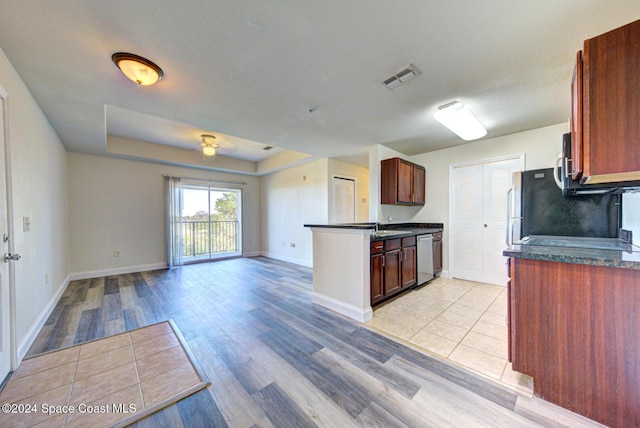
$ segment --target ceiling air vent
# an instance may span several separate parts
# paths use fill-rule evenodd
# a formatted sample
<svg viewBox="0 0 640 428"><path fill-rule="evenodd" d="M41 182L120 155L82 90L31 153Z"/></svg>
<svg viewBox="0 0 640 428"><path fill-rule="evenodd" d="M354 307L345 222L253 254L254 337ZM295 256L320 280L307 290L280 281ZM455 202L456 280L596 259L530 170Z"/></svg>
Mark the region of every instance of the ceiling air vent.
<svg viewBox="0 0 640 428"><path fill-rule="evenodd" d="M411 80L420 75L419 69L418 71L413 64L409 64L398 71L391 76L385 79L381 83L389 89L394 89L402 84L407 82Z"/></svg>

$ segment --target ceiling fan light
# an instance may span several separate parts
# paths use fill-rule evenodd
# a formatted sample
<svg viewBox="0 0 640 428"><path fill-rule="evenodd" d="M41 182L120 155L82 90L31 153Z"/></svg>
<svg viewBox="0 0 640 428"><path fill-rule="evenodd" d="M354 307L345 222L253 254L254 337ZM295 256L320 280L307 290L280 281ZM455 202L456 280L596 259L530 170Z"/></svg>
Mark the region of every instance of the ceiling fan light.
<svg viewBox="0 0 640 428"><path fill-rule="evenodd" d="M215 136L207 134L202 134L201 137L202 140L201 145L202 148L203 160L207 160L207 158L212 158L216 156L216 150L219 146L215 143Z"/></svg>
<svg viewBox="0 0 640 428"><path fill-rule="evenodd" d="M462 103L455 101L454 102L443 105L434 113L434 118L455 133L464 140L468 141L478 139L483 137L488 133L484 127L468 108Z"/></svg>
<svg viewBox="0 0 640 428"><path fill-rule="evenodd" d="M212 146L204 146L202 150L203 154L206 156L215 156L216 152L216 149Z"/></svg>
<svg viewBox="0 0 640 428"><path fill-rule="evenodd" d="M112 60L115 64L125 76L140 86L145 86L154 84L164 77L164 73L161 68L154 63L144 58L134 54L119 52L112 55Z"/></svg>

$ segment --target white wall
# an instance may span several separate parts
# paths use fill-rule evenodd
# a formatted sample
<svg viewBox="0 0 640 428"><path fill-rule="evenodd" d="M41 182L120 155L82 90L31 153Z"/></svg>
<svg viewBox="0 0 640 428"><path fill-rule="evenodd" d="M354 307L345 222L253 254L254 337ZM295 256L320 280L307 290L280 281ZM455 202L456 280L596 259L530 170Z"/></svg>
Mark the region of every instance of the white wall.
<svg viewBox="0 0 640 428"><path fill-rule="evenodd" d="M633 237L633 242L636 246L640 244L640 193L629 193L623 194L622 205L623 209L622 222L622 228L632 231Z"/></svg>
<svg viewBox="0 0 640 428"><path fill-rule="evenodd" d="M313 258L312 234L309 228L305 228L303 224L326 224L328 220L328 187L327 183L328 159L324 158L319 160L262 177L262 250L266 256L311 267Z"/></svg>
<svg viewBox="0 0 640 428"><path fill-rule="evenodd" d="M167 263L166 250L164 189L164 174L205 179L221 180L248 183L243 186L243 248L245 253L257 254L260 249L260 177L212 172L172 166L74 153L68 153L69 186L71 273L78 274L129 271L139 268L150 268L163 266ZM120 251L120 257L113 257L116 249Z"/></svg>
<svg viewBox="0 0 640 428"><path fill-rule="evenodd" d="M363 167L349 163L333 159L328 159L328 197L329 203L328 208L330 213L333 208L332 204L333 200L332 189L332 179L333 175L355 178L355 185L356 222L367 222L369 217L369 171Z"/></svg>
<svg viewBox="0 0 640 428"><path fill-rule="evenodd" d="M309 228L305 228L303 224L328 224L331 205L331 182L333 173L356 178L356 222L368 222L369 202L369 173L367 169L356 165L332 159L324 158L262 177L262 246L264 255L273 258L311 267L313 263L313 245L312 234ZM362 202L363 197L367 202Z"/></svg>
<svg viewBox="0 0 640 428"><path fill-rule="evenodd" d="M426 201L424 207L409 207L380 205L380 221L384 222L390 214L395 222L431 222L444 223L443 244L443 270L447 272L449 268L448 257L448 244L449 232L447 226L449 215L449 165L463 163L515 154L525 153L525 169L535 169L552 167L556 157L561 148L562 134L567 132L567 123L550 126L501 137L469 143L454 147L404 158L426 168ZM388 152L381 159L391 157ZM376 191L380 192L379 185Z"/></svg>
<svg viewBox="0 0 640 428"><path fill-rule="evenodd" d="M59 138L4 53L0 49L0 85L8 94L9 128L13 174L14 226L14 237L15 249L23 258L14 264L16 283L16 331L18 346L25 352L29 336L40 327L36 325L54 299L57 292L66 286L69 256L68 233L67 154ZM22 217L31 217L31 228L30 232L23 232Z"/></svg>

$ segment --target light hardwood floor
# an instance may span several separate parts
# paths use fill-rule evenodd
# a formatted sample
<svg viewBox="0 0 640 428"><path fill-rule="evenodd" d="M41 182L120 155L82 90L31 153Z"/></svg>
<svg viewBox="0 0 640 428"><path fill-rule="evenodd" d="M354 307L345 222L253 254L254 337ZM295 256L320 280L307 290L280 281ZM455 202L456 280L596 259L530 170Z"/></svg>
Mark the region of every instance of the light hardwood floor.
<svg viewBox="0 0 640 428"><path fill-rule="evenodd" d="M450 364L393 340L365 326L311 303L312 272L307 268L263 258L229 260L180 268L72 282L28 353L33 355L169 319L174 320L212 384L209 388L140 422L138 426L196 427L203 426L261 427L350 426L407 426L416 427L465 426L509 427L548 426L599 426L589 420Z"/></svg>

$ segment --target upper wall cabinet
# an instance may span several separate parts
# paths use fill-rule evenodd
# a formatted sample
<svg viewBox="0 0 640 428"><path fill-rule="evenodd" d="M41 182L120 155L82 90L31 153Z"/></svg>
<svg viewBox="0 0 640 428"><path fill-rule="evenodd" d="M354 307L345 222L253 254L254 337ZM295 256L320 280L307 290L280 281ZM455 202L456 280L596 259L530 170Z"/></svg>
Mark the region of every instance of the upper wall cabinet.
<svg viewBox="0 0 640 428"><path fill-rule="evenodd" d="M425 201L425 168L400 158L385 159L381 161L381 204L408 205L424 205Z"/></svg>
<svg viewBox="0 0 640 428"><path fill-rule="evenodd" d="M582 182L586 184L640 180L640 20L585 41L583 52L578 53L576 68L571 86L572 92L572 106L571 125L573 157L572 173L574 179L582 178Z"/></svg>

